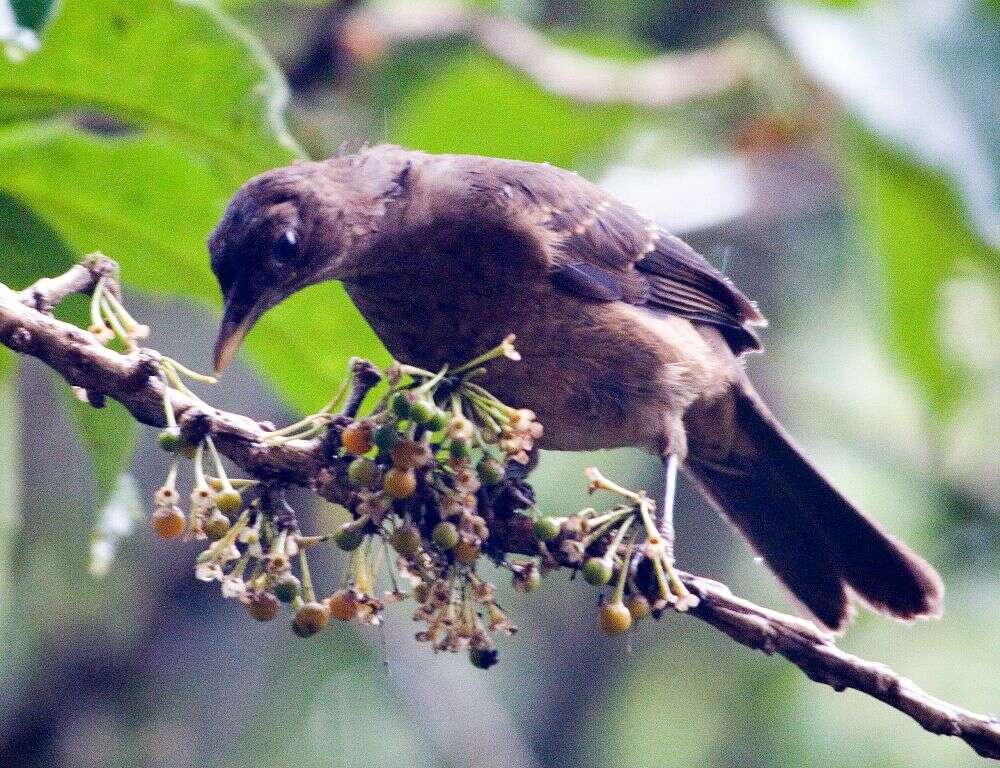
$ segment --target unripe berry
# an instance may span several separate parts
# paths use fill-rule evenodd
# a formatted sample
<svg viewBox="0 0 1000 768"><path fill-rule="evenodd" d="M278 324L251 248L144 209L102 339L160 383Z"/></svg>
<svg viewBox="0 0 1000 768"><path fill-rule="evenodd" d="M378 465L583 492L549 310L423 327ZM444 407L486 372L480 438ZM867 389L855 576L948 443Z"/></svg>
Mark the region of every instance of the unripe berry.
<svg viewBox="0 0 1000 768"><path fill-rule="evenodd" d="M351 462L348 467L348 477L350 482L357 486L368 488L372 486L377 478L378 472L377 465L371 460L363 457L358 457Z"/></svg>
<svg viewBox="0 0 1000 768"><path fill-rule="evenodd" d="M541 584L541 576L537 568L529 568L526 573L514 575L514 585L516 589L525 593L529 593L537 590Z"/></svg>
<svg viewBox="0 0 1000 768"><path fill-rule="evenodd" d="M446 521L442 521L435 526L432 532L432 538L435 544L442 549L449 550L455 547L459 541L459 536L458 531L455 525Z"/></svg>
<svg viewBox="0 0 1000 768"><path fill-rule="evenodd" d="M603 631L610 635L622 634L629 629L632 623L632 616L628 608L621 602L608 603L601 607L598 621L599 625Z"/></svg>
<svg viewBox="0 0 1000 768"><path fill-rule="evenodd" d="M467 459L471 454L471 446L469 442L465 441L454 441L450 444L449 453L452 458L461 459Z"/></svg>
<svg viewBox="0 0 1000 768"><path fill-rule="evenodd" d="M308 637L317 633L328 623L330 616L330 609L325 605L314 601L305 603L296 612L293 619L293 631L300 637Z"/></svg>
<svg viewBox="0 0 1000 768"><path fill-rule="evenodd" d="M643 595L638 593L634 593L626 599L625 604L629 611L633 620L638 621L648 617L651 612L651 606L649 600Z"/></svg>
<svg viewBox="0 0 1000 768"><path fill-rule="evenodd" d="M373 444L373 439L370 429L365 425L355 421L344 429L341 436L341 443L347 453L358 456L367 453L371 448Z"/></svg>
<svg viewBox="0 0 1000 768"><path fill-rule="evenodd" d="M498 662L498 653L496 649L490 648L470 648L469 655L470 661L474 667L485 670L490 668Z"/></svg>
<svg viewBox="0 0 1000 768"><path fill-rule="evenodd" d="M274 586L274 593L278 600L285 603L291 603L299 594L301 587L299 579L291 574L285 574L277 580Z"/></svg>
<svg viewBox="0 0 1000 768"><path fill-rule="evenodd" d="M413 494L416 489L417 482L415 474L412 470L403 470L396 468L391 468L386 473L383 482L383 486L386 493L391 497L395 499L400 499L407 498Z"/></svg>
<svg viewBox="0 0 1000 768"><path fill-rule="evenodd" d="M240 512L244 503L240 492L235 489L231 488L225 488L216 495L214 500L217 507L223 514L232 516Z"/></svg>
<svg viewBox="0 0 1000 768"><path fill-rule="evenodd" d="M607 584L611 580L612 574L612 565L602 558L592 557L586 560L582 568L582 573L585 580L590 584L597 586L602 586Z"/></svg>
<svg viewBox="0 0 1000 768"><path fill-rule="evenodd" d="M252 595L246 605L247 612L253 618L258 621L264 622L273 620L278 614L280 607L278 600L270 592L259 592Z"/></svg>
<svg viewBox="0 0 1000 768"><path fill-rule="evenodd" d="M184 532L186 525L186 519L179 507L173 505L168 507L158 507L151 516L151 527L158 536L165 539L175 539Z"/></svg>
<svg viewBox="0 0 1000 768"><path fill-rule="evenodd" d="M380 454L388 455L393 447L401 438L395 426L390 424L386 424L379 427L375 432L373 438L375 446L378 448Z"/></svg>
<svg viewBox="0 0 1000 768"><path fill-rule="evenodd" d="M365 535L360 527L352 523L346 523L338 530L334 536L334 543L341 549L348 552L356 550L364 541Z"/></svg>
<svg viewBox="0 0 1000 768"><path fill-rule="evenodd" d="M436 408L433 416L424 423L425 428L432 432L437 432L444 428L448 421L448 414L443 410L439 408Z"/></svg>
<svg viewBox="0 0 1000 768"><path fill-rule="evenodd" d="M158 436L158 444L163 450L171 453L175 452L180 448L182 440L180 430L178 426L173 426L162 429Z"/></svg>
<svg viewBox="0 0 1000 768"><path fill-rule="evenodd" d="M410 396L407 392L396 392L389 398L388 409L392 414L401 419L405 419L410 416L412 408L412 403Z"/></svg>
<svg viewBox="0 0 1000 768"><path fill-rule="evenodd" d="M410 418L418 424L425 425L436 416L437 409L433 402L427 399L420 399L413 403L410 414Z"/></svg>
<svg viewBox="0 0 1000 768"><path fill-rule="evenodd" d="M402 523L392 534L390 538L390 543L399 554L406 556L411 556L417 553L421 547L422 539L420 532L416 527L409 523Z"/></svg>
<svg viewBox="0 0 1000 768"><path fill-rule="evenodd" d="M228 518L218 510L215 510L208 519L203 523L203 529L208 538L214 541L221 539L230 530L230 522Z"/></svg>
<svg viewBox="0 0 1000 768"><path fill-rule="evenodd" d="M545 517L540 517L534 522L533 529L535 537L544 542L552 541L559 535L561 528L559 524L551 518Z"/></svg>
<svg viewBox="0 0 1000 768"><path fill-rule="evenodd" d="M505 475L504 465L495 459L487 457L481 460L477 467L478 474L485 485L495 485L501 482Z"/></svg>
<svg viewBox="0 0 1000 768"><path fill-rule="evenodd" d="M350 621L357 615L358 609L358 605L353 593L347 589L340 589L328 598L326 602L332 617L341 621Z"/></svg>
<svg viewBox="0 0 1000 768"><path fill-rule="evenodd" d="M461 539L455 546L453 552L456 561L465 565L471 565L475 563L480 554L480 546L476 543Z"/></svg>

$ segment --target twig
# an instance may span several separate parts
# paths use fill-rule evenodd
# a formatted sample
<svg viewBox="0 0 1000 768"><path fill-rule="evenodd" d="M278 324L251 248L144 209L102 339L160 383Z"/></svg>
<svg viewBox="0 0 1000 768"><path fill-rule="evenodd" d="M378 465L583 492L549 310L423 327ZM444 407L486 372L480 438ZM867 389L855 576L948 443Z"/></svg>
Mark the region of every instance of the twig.
<svg viewBox="0 0 1000 768"><path fill-rule="evenodd" d="M363 40L366 50L376 43L382 47L422 40L461 37L477 42L496 57L527 76L547 91L581 103L606 103L629 104L643 108L665 108L691 99L715 96L750 82L756 75L754 64L764 42L751 38L738 38L690 52L668 53L632 63L592 56L558 45L518 19L496 15L480 9L447 1L405 2L363 5L340 17L342 42L350 47L352 39Z"/></svg>
<svg viewBox="0 0 1000 768"><path fill-rule="evenodd" d="M1000 723L997 718L968 711L931 696L883 664L868 661L840 650L829 635L808 621L767 609L735 596L721 583L681 572L682 581L701 601L689 613L749 648L783 656L812 679L838 690L858 690L906 714L929 732L961 738L982 756L1000 759ZM144 425L164 426L163 389L154 352L140 350L126 355L104 348L92 334L56 319L35 307L51 308L53 303L73 292L90 290L113 262L103 260L76 266L58 278L42 280L19 294L0 283L0 341L14 351L36 357L57 371L71 384L118 400ZM170 401L180 427L210 436L220 452L253 476L308 487L330 499L344 496L343 479L332 475L325 465L320 439L265 443L268 430L248 416L204 407L200 402L173 390ZM540 552L530 517L518 514L508 519L494 521L490 536L504 551L532 555ZM368 371L361 362L354 363L355 374ZM558 564L565 565L557 551L552 557Z"/></svg>

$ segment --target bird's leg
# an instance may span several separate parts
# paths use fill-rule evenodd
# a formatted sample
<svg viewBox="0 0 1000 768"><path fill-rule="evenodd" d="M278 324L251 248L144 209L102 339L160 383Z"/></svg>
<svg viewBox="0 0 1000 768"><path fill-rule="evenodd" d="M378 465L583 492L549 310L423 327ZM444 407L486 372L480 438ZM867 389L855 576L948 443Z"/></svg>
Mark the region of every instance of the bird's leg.
<svg viewBox="0 0 1000 768"><path fill-rule="evenodd" d="M657 571L662 569L676 608L682 611L697 605L697 598L687 590L674 568L674 550L675 534L673 516L677 482L678 457L676 453L668 453L664 459L664 473L661 503L656 512L656 527L662 540L662 556L653 563Z"/></svg>

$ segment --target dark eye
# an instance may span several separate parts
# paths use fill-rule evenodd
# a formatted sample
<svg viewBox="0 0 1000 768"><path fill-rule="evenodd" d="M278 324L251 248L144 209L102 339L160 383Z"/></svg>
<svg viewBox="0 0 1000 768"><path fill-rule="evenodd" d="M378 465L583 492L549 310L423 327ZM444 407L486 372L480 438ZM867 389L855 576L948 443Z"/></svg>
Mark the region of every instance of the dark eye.
<svg viewBox="0 0 1000 768"><path fill-rule="evenodd" d="M272 256L274 260L280 263L285 263L293 260L297 257L299 240L297 233L290 229L283 232L275 241L272 247Z"/></svg>

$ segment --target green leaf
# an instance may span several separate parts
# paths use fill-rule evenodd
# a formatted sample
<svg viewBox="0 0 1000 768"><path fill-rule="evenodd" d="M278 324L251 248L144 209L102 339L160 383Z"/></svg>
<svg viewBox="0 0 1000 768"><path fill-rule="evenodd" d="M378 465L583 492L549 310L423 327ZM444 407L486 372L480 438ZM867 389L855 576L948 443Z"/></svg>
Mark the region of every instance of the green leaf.
<svg viewBox="0 0 1000 768"><path fill-rule="evenodd" d="M117 402L108 398L103 408L96 408L89 404L81 402L65 382L60 379L55 382L55 386L78 436L93 465L96 490L96 507L100 509L107 504L122 475L130 466L136 445L137 425L130 413Z"/></svg>
<svg viewBox="0 0 1000 768"><path fill-rule="evenodd" d="M58 231L75 254L100 249L120 263L125 285L155 295L183 295L208 303L217 301L218 291L203 241L221 215L228 193L205 167L165 141L148 137L108 138L88 135L58 123L39 128L16 127L0 135L0 189L30 205L39 218ZM265 316L246 344L280 394L298 409L319 407L345 374L347 361L353 354L387 360L381 345L339 286L330 284L308 289Z"/></svg>
<svg viewBox="0 0 1000 768"><path fill-rule="evenodd" d="M193 0L130 0L66 0L46 32L42 50L20 62L0 60L0 122L94 110L134 128L173 140L189 151L201 154L230 188L260 170L286 163L299 153L281 120L287 93L277 68L257 43L212 6Z"/></svg>
<svg viewBox="0 0 1000 768"><path fill-rule="evenodd" d="M962 204L942 175L917 166L900 153L891 149L854 123L845 129L843 158L857 205L857 214L868 248L881 259L884 272L890 338L907 370L916 378L929 402L939 415L945 415L961 396L966 377L942 342L941 325L942 291L947 281L957 275L966 262L995 266L1000 255L982 242L966 221Z"/></svg>

